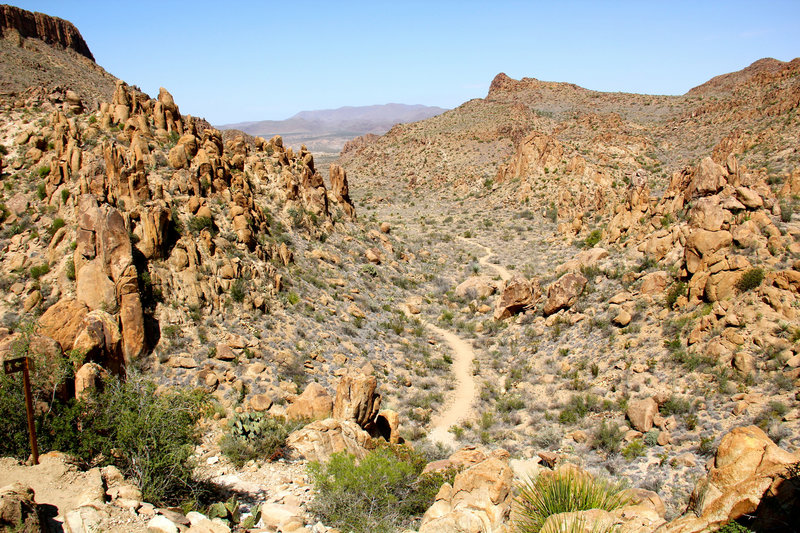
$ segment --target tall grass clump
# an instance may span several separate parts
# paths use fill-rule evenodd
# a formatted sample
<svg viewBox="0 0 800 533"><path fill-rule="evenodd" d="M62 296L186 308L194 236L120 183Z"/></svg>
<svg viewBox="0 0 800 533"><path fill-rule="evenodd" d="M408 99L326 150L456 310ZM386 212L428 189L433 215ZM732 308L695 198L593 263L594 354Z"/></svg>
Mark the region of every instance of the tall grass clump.
<svg viewBox="0 0 800 533"><path fill-rule="evenodd" d="M628 498L622 493L623 487L619 484L595 478L588 474L572 470L563 470L542 474L533 480L524 481L519 489L519 494L515 500L515 528L518 533L537 533L541 531L548 517L559 513L583 511L593 509L599 509L610 511L622 507L628 503Z"/></svg>

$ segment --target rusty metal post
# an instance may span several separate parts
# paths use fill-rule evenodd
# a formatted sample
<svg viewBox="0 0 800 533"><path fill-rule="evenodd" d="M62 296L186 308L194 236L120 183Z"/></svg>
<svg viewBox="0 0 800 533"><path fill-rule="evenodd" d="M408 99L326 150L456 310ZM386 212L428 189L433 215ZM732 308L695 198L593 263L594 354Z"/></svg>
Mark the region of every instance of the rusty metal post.
<svg viewBox="0 0 800 533"><path fill-rule="evenodd" d="M23 366L23 378L27 417L29 436L33 461L34 466L38 464L38 446L35 432L34 415L31 392L29 374L29 358L25 356Z"/></svg>

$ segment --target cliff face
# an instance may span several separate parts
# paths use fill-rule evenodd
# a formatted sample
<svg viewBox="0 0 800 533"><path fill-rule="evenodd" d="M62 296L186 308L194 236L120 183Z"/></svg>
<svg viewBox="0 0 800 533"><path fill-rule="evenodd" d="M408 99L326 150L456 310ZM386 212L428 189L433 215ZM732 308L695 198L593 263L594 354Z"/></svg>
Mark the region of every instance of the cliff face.
<svg viewBox="0 0 800 533"><path fill-rule="evenodd" d="M94 57L77 28L71 23L65 20L40 13L27 11L13 6L5 5L0 5L0 37L4 36L11 31L16 31L21 37L39 39L50 45L72 50L94 61Z"/></svg>

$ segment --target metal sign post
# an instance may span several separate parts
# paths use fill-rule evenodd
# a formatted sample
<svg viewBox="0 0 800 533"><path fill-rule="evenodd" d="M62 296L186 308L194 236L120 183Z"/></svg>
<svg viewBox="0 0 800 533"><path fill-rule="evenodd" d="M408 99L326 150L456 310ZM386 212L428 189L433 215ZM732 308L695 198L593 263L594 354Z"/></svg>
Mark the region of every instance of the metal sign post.
<svg viewBox="0 0 800 533"><path fill-rule="evenodd" d="M15 358L17 359L5 360L3 363L5 374L13 374L22 371L25 397L27 419L30 443L34 465L38 465L38 446L35 431L33 406L30 385L29 368L31 364L29 357Z"/></svg>

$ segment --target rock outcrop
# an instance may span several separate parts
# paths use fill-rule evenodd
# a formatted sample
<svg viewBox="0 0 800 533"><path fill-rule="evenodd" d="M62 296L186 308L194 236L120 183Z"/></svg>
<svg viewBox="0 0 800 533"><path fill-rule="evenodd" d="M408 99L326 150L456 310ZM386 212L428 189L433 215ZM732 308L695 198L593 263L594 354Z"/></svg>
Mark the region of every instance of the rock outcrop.
<svg viewBox="0 0 800 533"><path fill-rule="evenodd" d="M65 20L40 13L27 11L10 5L0 5L0 37L5 37L12 32L16 32L21 38L32 38L39 39L49 44L71 50L93 61L94 57L77 28L71 23Z"/></svg>
<svg viewBox="0 0 800 533"><path fill-rule="evenodd" d="M362 428L368 431L372 431L380 409L381 395L376 393L377 381L375 377L356 372L351 372L344 375L337 386L333 410L333 417L340 420L352 421Z"/></svg>
<svg viewBox="0 0 800 533"><path fill-rule="evenodd" d="M314 422L290 434L286 442L292 456L299 457L311 461L326 462L333 453L346 452L354 455L358 458L363 458L367 452L367 445L370 439L370 435L354 422L347 420L340 420L329 418Z"/></svg>
<svg viewBox="0 0 800 533"><path fill-rule="evenodd" d="M690 499L689 509L685 515L659 529L658 533L698 533L747 516L753 519L757 531L780 531L800 518L800 489L797 484L797 469L800 462L800 454L791 454L776 446L764 432L755 426L736 427L722 438L708 473L698 481Z"/></svg>
<svg viewBox="0 0 800 533"><path fill-rule="evenodd" d="M419 533L505 533L511 531L508 522L511 511L513 473L508 461L508 453L504 450L495 450L489 457L457 474L452 485L444 484L438 492L433 505L425 512L419 529Z"/></svg>
<svg viewBox="0 0 800 533"><path fill-rule="evenodd" d="M35 533L47 531L39 516L39 509L35 501L34 490L20 483L16 483L0 488L0 529L4 531L20 531L26 533Z"/></svg>

